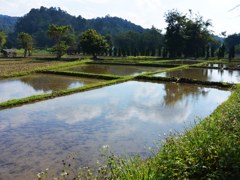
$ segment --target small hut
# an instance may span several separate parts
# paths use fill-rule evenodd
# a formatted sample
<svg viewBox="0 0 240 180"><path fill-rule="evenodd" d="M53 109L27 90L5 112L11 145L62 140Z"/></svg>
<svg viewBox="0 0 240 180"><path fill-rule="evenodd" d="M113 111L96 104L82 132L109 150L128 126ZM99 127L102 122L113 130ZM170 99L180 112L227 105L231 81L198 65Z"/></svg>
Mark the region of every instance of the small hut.
<svg viewBox="0 0 240 180"><path fill-rule="evenodd" d="M12 49L2 49L1 52L2 53L4 57L16 57L17 53L16 54L16 50Z"/></svg>

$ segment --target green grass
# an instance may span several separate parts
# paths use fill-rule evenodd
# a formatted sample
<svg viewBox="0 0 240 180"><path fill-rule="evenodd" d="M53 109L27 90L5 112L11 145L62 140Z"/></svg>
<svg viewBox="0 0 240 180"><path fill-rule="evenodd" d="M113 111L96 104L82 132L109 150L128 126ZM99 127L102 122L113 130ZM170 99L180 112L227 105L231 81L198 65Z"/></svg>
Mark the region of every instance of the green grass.
<svg viewBox="0 0 240 180"><path fill-rule="evenodd" d="M155 154L153 151L153 156L143 161L139 156L132 157L128 156L124 157L116 156L108 150L105 152L106 158L106 163L98 165L98 171L96 172L88 168L84 168L76 170L70 168L66 166L64 168L64 172L60 178L67 178L72 176L76 179L110 179L108 180L116 179L133 180L140 179L144 180L169 179L238 179L240 176L240 98L240 85L237 85L236 88L230 98L222 104L208 117L198 123L195 127L186 129L182 134L177 133L173 133L167 136L163 142L159 144L159 149ZM74 175L70 173L74 171Z"/></svg>
<svg viewBox="0 0 240 180"><path fill-rule="evenodd" d="M149 61L151 62L148 61L147 63L146 61L142 62L121 62L123 61L119 62L109 62L103 61L105 62L89 62L89 64L98 64L113 65L122 65L137 66L142 66L157 67L175 67L179 65L170 64L166 64L153 62Z"/></svg>
<svg viewBox="0 0 240 180"><path fill-rule="evenodd" d="M45 49L43 50L37 49L33 49L32 51L32 55L33 57L38 56L52 56L52 55L49 50ZM24 55L24 49L20 48L22 49L16 49L17 55L19 57L25 56Z"/></svg>
<svg viewBox="0 0 240 180"><path fill-rule="evenodd" d="M204 81L193 79L186 78L168 77L160 77L144 75L141 75L137 76L133 79L140 80L148 81L161 82L173 82L180 83L195 84L209 86L213 86L223 88L230 88L234 86L234 84L223 82Z"/></svg>
<svg viewBox="0 0 240 180"><path fill-rule="evenodd" d="M157 168L156 171L156 177L163 179L173 179L177 178L182 179L186 178L193 179L205 179L209 178L216 179L227 179L239 177L240 173L240 99L240 88L239 84L236 90L229 99L216 109L212 115L199 123L195 128L187 130L183 135L178 135L167 138L166 142L162 148L153 160L156 161Z"/></svg>

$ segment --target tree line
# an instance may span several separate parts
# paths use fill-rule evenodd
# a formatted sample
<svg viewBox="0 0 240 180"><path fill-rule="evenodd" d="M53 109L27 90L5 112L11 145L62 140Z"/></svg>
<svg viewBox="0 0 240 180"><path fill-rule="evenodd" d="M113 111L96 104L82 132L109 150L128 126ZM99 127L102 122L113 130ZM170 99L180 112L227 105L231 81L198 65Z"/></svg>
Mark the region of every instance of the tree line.
<svg viewBox="0 0 240 180"><path fill-rule="evenodd" d="M59 58L66 53L71 54L77 54L81 53L92 54L95 59L97 55L116 56L160 56L164 58L184 58L191 57L196 58L203 57L207 59L210 57L224 58L228 52L229 59L235 58L235 54L240 46L240 34L234 34L227 37L224 42L219 41L212 33L209 29L212 25L210 20L205 20L198 14L194 14L190 9L188 14L183 14L176 10L171 10L165 14L165 20L167 24L165 35L161 30L154 27L144 30L135 30L121 31L117 33L108 33L102 34L93 29L89 29L82 32L77 33L70 23L70 25L64 25L48 24L48 28L46 32L40 32L44 35L43 38L47 37L46 48L51 47L51 52L55 53L57 58ZM33 32L39 32L33 27L29 27L26 23L22 28L28 29L28 32L23 31L19 32L15 36L21 46L24 50L24 56L31 55L31 51L34 46L38 46L36 36ZM54 9L47 9L42 7L39 11L33 10L29 13L36 15L38 11L50 12L54 12L57 14L64 14L68 17L70 16L65 11ZM13 37L12 34L8 34L9 38L4 32L0 32L0 48L3 48L7 41ZM21 23L17 23L16 29L21 29L20 27ZM101 22L97 29L103 28ZM30 15L26 15L27 20Z"/></svg>

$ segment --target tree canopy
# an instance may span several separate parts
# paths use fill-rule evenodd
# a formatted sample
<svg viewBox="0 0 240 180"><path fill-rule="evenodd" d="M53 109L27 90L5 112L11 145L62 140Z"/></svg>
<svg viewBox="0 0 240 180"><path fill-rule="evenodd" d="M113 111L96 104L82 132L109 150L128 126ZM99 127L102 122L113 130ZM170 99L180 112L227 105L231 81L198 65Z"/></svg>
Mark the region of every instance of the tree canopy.
<svg viewBox="0 0 240 180"><path fill-rule="evenodd" d="M19 43L17 43L18 35L22 32L29 34L34 41L34 45L36 48L45 49L51 47L53 51L60 58L64 53L75 54L80 52L79 34L88 30L89 29L93 29L103 36L104 36L110 48L104 54L118 56L125 56L129 55L134 56L140 55L145 56L161 56L165 58L188 57L206 57L206 58L218 55L219 58L224 57L224 53L234 52L239 53L240 41L239 34L229 35L226 39L213 35L209 28L212 23L208 20L204 20L203 17L198 14L194 14L190 9L188 14L184 14L176 10L168 11L165 15L165 20L167 23L166 33L164 35L162 31L154 27L149 29L145 29L121 18L106 16L101 18L89 19L87 20L80 16L76 17L69 14L59 8L50 7L50 8L42 7L38 9L32 9L29 13L22 17L13 19L11 23L15 23L15 31L11 33L7 33L7 42L5 46L9 48L14 47L19 49ZM1 18L5 21L11 17L0 15L0 29L1 27ZM64 27L69 27L66 32Z"/></svg>
<svg viewBox="0 0 240 180"><path fill-rule="evenodd" d="M176 57L180 57L183 55L186 57L195 57L204 56L206 48L211 41L210 31L208 29L209 26L211 26L211 22L209 20L205 21L203 20L202 16L200 16L196 14L194 15L190 9L190 15L188 16L179 12L176 10L172 10L165 14L165 21L166 21L168 25L166 29L165 42L166 47L169 53L169 57L173 58Z"/></svg>
<svg viewBox="0 0 240 180"><path fill-rule="evenodd" d="M2 31L0 31L0 51L2 49L6 42L7 37L6 34Z"/></svg>
<svg viewBox="0 0 240 180"><path fill-rule="evenodd" d="M159 30L154 27L152 27L152 28L143 32L139 32L131 31L120 33L119 35L115 36L113 44L118 51L119 56L120 55L134 55L132 56L141 55L145 56L152 55L156 55L156 52L157 48L160 52L163 45L163 35L162 35L160 30Z"/></svg>
<svg viewBox="0 0 240 180"><path fill-rule="evenodd" d="M225 38L224 42L227 48L232 48L230 47L236 46L240 44L240 33L238 34L234 33L236 34L229 35L229 36Z"/></svg>
<svg viewBox="0 0 240 180"><path fill-rule="evenodd" d="M101 35L95 30L91 29L88 30L80 35L80 45L82 49L83 52L89 54L93 55L93 58L97 58L97 54L98 55L102 53L106 52L109 46L105 38Z"/></svg>
<svg viewBox="0 0 240 180"><path fill-rule="evenodd" d="M66 52L69 47L63 39L64 35L69 31L70 27L68 26L57 26L53 24L51 24L50 26L49 24L48 35L53 40L55 44L53 48L52 47L52 52L56 53L56 58L60 59Z"/></svg>
<svg viewBox="0 0 240 180"><path fill-rule="evenodd" d="M0 31L2 31L8 34L8 33L12 33L14 31L14 27L18 19L18 17L13 17L4 15L0 15Z"/></svg>
<svg viewBox="0 0 240 180"><path fill-rule="evenodd" d="M113 36L121 32L132 30L138 32L145 31L142 27L134 24L128 21L121 18L108 16L99 18L91 19L86 19L80 16L73 16L69 14L65 11L59 8L55 8L53 7L49 8L43 7L38 8L40 9L31 9L31 11L22 17L20 17L16 23L15 28L15 32L10 36L17 37L17 34L21 32L25 32L29 34L35 39L36 47L41 48L52 47L53 43L48 37L47 33L49 24L54 24L58 26L67 26L67 25L71 26L75 33L79 34L89 29L95 29L99 33L103 35L109 34ZM13 40L15 38L10 38L9 44L13 46L17 43Z"/></svg>
<svg viewBox="0 0 240 180"><path fill-rule="evenodd" d="M23 32L21 32L20 34L19 32L18 39L19 40L21 44L23 49L24 49L24 57L28 56L27 55L27 51L28 53L28 55L31 56L31 52L33 47L33 41L32 36L27 33Z"/></svg>

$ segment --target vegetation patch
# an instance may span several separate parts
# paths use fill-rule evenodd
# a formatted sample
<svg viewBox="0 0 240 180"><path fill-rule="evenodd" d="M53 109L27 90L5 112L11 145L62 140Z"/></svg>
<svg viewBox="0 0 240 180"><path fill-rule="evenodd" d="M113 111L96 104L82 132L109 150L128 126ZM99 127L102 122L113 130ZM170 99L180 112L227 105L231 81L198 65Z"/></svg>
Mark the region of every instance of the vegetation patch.
<svg viewBox="0 0 240 180"><path fill-rule="evenodd" d="M80 60L80 58L78 57L61 57L60 61L64 61L62 62L67 61L68 62ZM40 60L49 61L60 60L55 57L37 57L36 60Z"/></svg>
<svg viewBox="0 0 240 180"><path fill-rule="evenodd" d="M169 64L155 64L154 62L146 63L141 62L143 63L131 62L133 63L125 62L89 62L89 64L98 64L113 65L122 65L137 66L142 66L157 67L175 67L179 65Z"/></svg>
<svg viewBox="0 0 240 180"><path fill-rule="evenodd" d="M165 58L159 58L148 56L140 56L132 57L134 56L120 57L108 56L101 57L100 55L99 60L96 60L96 62L103 63L130 63L128 64L135 63L153 63L157 64L164 63L169 63L181 61L182 60L176 59L172 59L172 60Z"/></svg>
<svg viewBox="0 0 240 180"><path fill-rule="evenodd" d="M166 139L166 142L163 147L156 156L150 161L155 161L157 166L156 171L156 177L163 179L173 179L177 178L182 179L209 179L207 178L216 179L234 179L239 177L240 173L240 142L239 137L240 133L239 128L240 130L240 86L238 85L236 90L228 100L216 109L212 115L201 122L194 128L188 130L182 135L171 136Z"/></svg>

